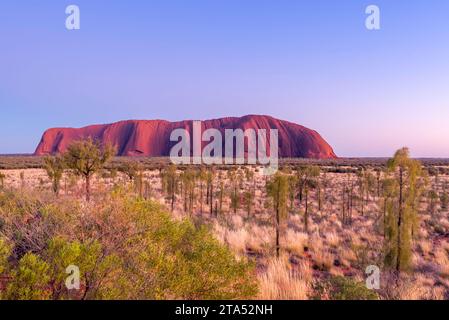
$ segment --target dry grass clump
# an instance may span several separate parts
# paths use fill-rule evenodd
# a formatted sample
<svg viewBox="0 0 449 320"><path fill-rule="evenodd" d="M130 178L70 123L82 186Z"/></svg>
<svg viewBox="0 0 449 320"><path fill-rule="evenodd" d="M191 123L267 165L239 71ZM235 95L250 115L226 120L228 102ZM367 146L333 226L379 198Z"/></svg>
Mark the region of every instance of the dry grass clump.
<svg viewBox="0 0 449 320"><path fill-rule="evenodd" d="M231 222L234 229L240 229L244 227L244 224L242 216L238 215L234 215L230 217Z"/></svg>
<svg viewBox="0 0 449 320"><path fill-rule="evenodd" d="M349 248L345 246L340 246L337 251L338 251L338 255L341 265L345 267L349 267L354 263L356 262L357 258L357 257L354 251Z"/></svg>
<svg viewBox="0 0 449 320"><path fill-rule="evenodd" d="M338 247L340 243L340 239L339 235L335 232L330 232L325 235L325 239L326 244L330 246L331 247L336 248Z"/></svg>
<svg viewBox="0 0 449 320"><path fill-rule="evenodd" d="M286 232L282 242L283 248L284 248L291 253L296 254L302 254L304 253L304 249L309 246L308 234L307 234L303 232L297 232L289 228Z"/></svg>
<svg viewBox="0 0 449 320"><path fill-rule="evenodd" d="M449 277L449 259L448 252L446 248L440 247L440 248L436 250L434 254L435 256L435 261L438 266L440 274L443 277Z"/></svg>
<svg viewBox="0 0 449 320"><path fill-rule="evenodd" d="M438 224L442 230L443 230L445 234L446 233L449 231L449 219L445 217L441 217L438 221Z"/></svg>
<svg viewBox="0 0 449 320"><path fill-rule="evenodd" d="M445 294L446 289L441 286L435 286L435 283L428 278L425 274L419 273L412 275L402 275L401 279L398 283L395 277L390 275L383 277L385 284L388 285L385 295L387 299L404 300L444 300L446 293Z"/></svg>
<svg viewBox="0 0 449 320"><path fill-rule="evenodd" d="M321 251L319 251L314 254L313 258L315 262L315 267L323 271L331 271L331 269L333 265L334 260L334 256L332 254L325 250Z"/></svg>
<svg viewBox="0 0 449 320"><path fill-rule="evenodd" d="M222 224L214 220L213 225L214 235L220 242L226 244L235 252L240 255L246 254L249 251L261 254L269 254L273 249L273 243L274 239L273 234L273 228L266 226L261 226L257 224L242 224L241 228L237 229L230 229L228 225Z"/></svg>
<svg viewBox="0 0 449 320"><path fill-rule="evenodd" d="M258 297L259 299L278 300L305 300L309 298L311 292L310 273L304 270L309 270L308 266L304 265L301 269L304 272L299 272L292 269L290 265L286 262L284 258L277 259L272 259L268 264L266 272L259 276L259 287L260 293Z"/></svg>
<svg viewBox="0 0 449 320"><path fill-rule="evenodd" d="M433 245L431 241L422 239L424 240L419 241L418 245L418 249L420 253L424 256L428 256L432 251L433 249Z"/></svg>
<svg viewBox="0 0 449 320"><path fill-rule="evenodd" d="M247 240L248 249L250 249L254 252L264 254L268 254L272 251L274 238L273 237L274 232L272 227L266 226L260 226L256 224L252 224L254 225L249 226L249 232L250 234Z"/></svg>
<svg viewBox="0 0 449 320"><path fill-rule="evenodd" d="M235 230L226 230L224 237L225 243L227 243L232 250L236 253L240 255L244 255L246 253L247 247L247 240L249 236L248 232L246 229L242 228L241 229Z"/></svg>
<svg viewBox="0 0 449 320"><path fill-rule="evenodd" d="M323 243L320 237L314 234L311 238L310 242L312 250L312 256L314 263L314 268L323 271L330 271L333 265L334 261L334 256L331 254Z"/></svg>

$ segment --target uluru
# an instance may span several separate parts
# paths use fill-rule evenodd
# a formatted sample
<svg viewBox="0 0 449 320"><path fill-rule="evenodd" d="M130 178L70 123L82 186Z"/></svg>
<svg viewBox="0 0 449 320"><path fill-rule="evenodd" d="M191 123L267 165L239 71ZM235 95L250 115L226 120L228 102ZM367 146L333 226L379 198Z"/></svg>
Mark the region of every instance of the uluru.
<svg viewBox="0 0 449 320"><path fill-rule="evenodd" d="M117 156L138 156L161 157L169 156L171 147L177 143L170 141L170 135L173 130L183 128L192 133L192 121L188 120L175 122L171 122L163 120L128 120L107 124L86 126L82 128L52 128L45 131L34 154L39 156L64 152L72 142L90 137L104 144L109 143L116 147ZM263 115L248 115L241 117L230 117L201 121L202 130L213 128L218 130L223 134L225 129L267 129L278 129L279 142L279 157L284 158L299 158L330 159L337 158L331 146L315 131L294 123Z"/></svg>

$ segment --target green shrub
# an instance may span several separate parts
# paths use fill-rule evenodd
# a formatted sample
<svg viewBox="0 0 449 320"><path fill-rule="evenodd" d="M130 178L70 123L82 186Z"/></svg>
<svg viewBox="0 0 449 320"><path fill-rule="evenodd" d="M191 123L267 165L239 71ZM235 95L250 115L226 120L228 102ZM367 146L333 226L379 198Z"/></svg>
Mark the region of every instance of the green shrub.
<svg viewBox="0 0 449 320"><path fill-rule="evenodd" d="M0 275L1 275L7 270L8 266L8 259L11 253L11 248L4 239L0 239Z"/></svg>
<svg viewBox="0 0 449 320"><path fill-rule="evenodd" d="M340 277L335 277L330 280L331 287L330 294L330 298L333 300L378 300L379 298L376 292L372 290L367 288L364 283L360 283L355 281L350 278L344 277L338 276Z"/></svg>
<svg viewBox="0 0 449 320"><path fill-rule="evenodd" d="M160 206L152 202L141 200L130 200L125 207L128 212L133 212L137 228L146 231L134 237L128 238L126 245L130 257L122 270L127 276L119 281L124 285L120 298L124 295L128 298L129 291L128 286L132 286L136 292L140 292L138 298L147 299L225 299L248 298L256 294L257 290L253 265L244 261L237 261L229 249L220 244L205 227L196 227L189 219L180 222L171 220L168 214L161 210ZM144 273L136 273L135 270L144 270Z"/></svg>
<svg viewBox="0 0 449 320"><path fill-rule="evenodd" d="M3 220L2 233L5 237L5 241L0 242L0 260L1 270L10 270L11 279L3 297L9 299L225 299L252 298L257 292L254 265L244 260L237 260L229 249L217 241L206 227L196 226L190 220L174 221L159 204L130 195L123 189L117 188L110 194L106 195L98 202L92 202L86 205L75 200L29 196L21 192L19 196L13 192L0 196L0 214ZM65 286L66 270L69 265L78 266L80 273L80 290L68 290Z"/></svg>
<svg viewBox="0 0 449 320"><path fill-rule="evenodd" d="M38 256L31 253L26 253L20 260L17 268L12 273L12 279L7 287L5 297L6 299L17 300L44 300L50 298L50 290L48 289L48 285L50 278L48 274L49 265Z"/></svg>

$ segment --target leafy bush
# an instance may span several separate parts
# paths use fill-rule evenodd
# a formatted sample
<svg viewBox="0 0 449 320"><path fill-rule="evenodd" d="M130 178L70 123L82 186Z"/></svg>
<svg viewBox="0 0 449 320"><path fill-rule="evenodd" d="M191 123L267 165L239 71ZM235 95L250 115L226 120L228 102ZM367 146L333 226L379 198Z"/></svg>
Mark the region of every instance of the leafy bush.
<svg viewBox="0 0 449 320"><path fill-rule="evenodd" d="M319 281L314 284L314 292L315 294L312 298L316 300L326 299L333 300L378 300L379 298L378 294L374 291L367 288L364 283L360 283L350 278L341 276L335 276L337 277L332 277L326 280Z"/></svg>
<svg viewBox="0 0 449 320"><path fill-rule="evenodd" d="M8 259L10 255L11 251L11 247L7 244L5 240L0 238L0 275L1 275L7 270L8 264Z"/></svg>
<svg viewBox="0 0 449 320"><path fill-rule="evenodd" d="M330 292L330 296L332 300L378 300L379 298L376 292L372 290L367 288L364 283L360 283L355 281L350 278L344 277L338 276L340 277L335 277L330 280L331 288Z"/></svg>
<svg viewBox="0 0 449 320"><path fill-rule="evenodd" d="M123 189L118 188L99 202L86 203L72 199L59 199L54 196L18 195L14 192L2 193L0 197L0 215L3 221L0 233L5 239L0 242L0 271L9 271L10 280L2 298L10 299L226 299L249 298L257 294L257 289L253 264L243 260L237 260L229 249L219 243L204 226L196 226L189 220L175 221L156 203L130 196ZM67 276L66 267L76 265L80 271L80 290L68 290L65 285Z"/></svg>
<svg viewBox="0 0 449 320"><path fill-rule="evenodd" d="M50 279L48 272L49 268L48 264L35 254L27 253L20 260L17 268L12 273L12 280L7 287L5 297L6 299L19 300L40 300L47 299L51 296L47 286Z"/></svg>

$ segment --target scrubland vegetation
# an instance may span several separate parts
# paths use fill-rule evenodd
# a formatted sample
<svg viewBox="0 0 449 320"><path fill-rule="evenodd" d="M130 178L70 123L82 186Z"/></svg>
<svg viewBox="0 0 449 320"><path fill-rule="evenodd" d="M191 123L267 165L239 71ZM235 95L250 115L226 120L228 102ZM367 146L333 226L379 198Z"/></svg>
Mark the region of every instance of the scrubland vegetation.
<svg viewBox="0 0 449 320"><path fill-rule="evenodd" d="M64 155L40 159L40 168L0 170L0 290L2 299L326 299L449 299L449 170L445 163L423 163L409 158L408 149L401 149L388 161L339 161L324 162L284 160L280 172L267 178L258 166L215 166L177 167L159 158L151 167L142 159L111 159L112 151L87 140L74 145ZM365 287L366 266L376 265L381 269L380 288L374 291ZM68 290L65 285L68 265L79 266L81 283L79 290Z"/></svg>

